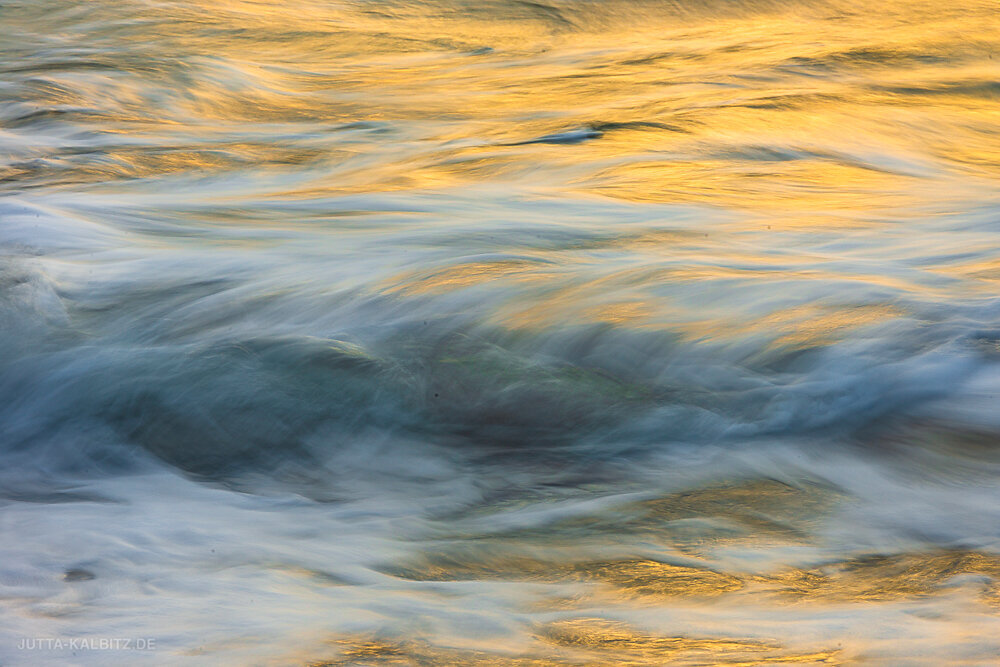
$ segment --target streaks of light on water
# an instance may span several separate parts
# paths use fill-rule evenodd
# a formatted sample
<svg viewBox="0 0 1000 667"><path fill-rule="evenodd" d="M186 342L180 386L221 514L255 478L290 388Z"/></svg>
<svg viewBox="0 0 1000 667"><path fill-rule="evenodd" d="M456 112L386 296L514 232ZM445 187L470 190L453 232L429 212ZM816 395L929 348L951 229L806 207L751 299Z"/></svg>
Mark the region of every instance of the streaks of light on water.
<svg viewBox="0 0 1000 667"><path fill-rule="evenodd" d="M5 3L0 54L0 470L3 602L0 660L14 664L208 663L425 664L986 664L998 653L997 433L1000 126L995 4L891 1L874 10L860 2L386 1L68 2ZM17 648L22 639L120 637L156 638L155 651Z"/></svg>

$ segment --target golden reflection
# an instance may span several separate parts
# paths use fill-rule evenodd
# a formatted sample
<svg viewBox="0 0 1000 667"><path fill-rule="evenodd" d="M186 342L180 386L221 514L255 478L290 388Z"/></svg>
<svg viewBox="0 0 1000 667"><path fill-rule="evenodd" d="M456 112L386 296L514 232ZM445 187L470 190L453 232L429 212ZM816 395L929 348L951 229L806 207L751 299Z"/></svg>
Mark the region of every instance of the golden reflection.
<svg viewBox="0 0 1000 667"><path fill-rule="evenodd" d="M872 212L905 204L912 195L907 193L908 186L899 181L905 177L878 172L867 167L835 163L822 158L812 158L795 162L757 162L735 163L731 160L680 159L642 163L629 163L597 173L588 189L598 193L638 202L665 203L687 203L713 201L716 205L731 206L750 210L813 211L818 210L863 209Z"/></svg>
<svg viewBox="0 0 1000 667"><path fill-rule="evenodd" d="M631 595L655 597L713 597L740 589L744 586L739 578L703 568L684 567L646 559L588 563L578 566L584 576L608 583Z"/></svg>
<svg viewBox="0 0 1000 667"><path fill-rule="evenodd" d="M795 487L771 480L752 480L741 483L688 491L610 508L600 513L561 520L536 529L510 531L459 541L407 564L383 567L382 572L412 581L512 581L563 584L600 584L593 592L602 599L648 601L683 598L705 600L741 591L751 582L756 590L764 579L690 562L683 564L642 557L587 558L587 553L604 553L614 544L627 551L629 545L658 544L699 559L711 559L716 551L725 547L768 548L783 545L811 544L813 532L838 499L837 491L819 487ZM539 608L570 608L586 604L588 596L563 599L549 595L535 606Z"/></svg>
<svg viewBox="0 0 1000 667"><path fill-rule="evenodd" d="M415 274L404 274L393 276L386 281L386 291L413 294L420 294L442 292L478 285L500 279L523 281L544 281L558 275L551 270L551 265L544 262L515 259L487 262L470 262L432 272L423 272Z"/></svg>
<svg viewBox="0 0 1000 667"><path fill-rule="evenodd" d="M279 4L232 0L223 3L153 6L141 24L122 21L120 8L105 7L108 27L95 29L94 43L113 38L152 50L141 59L128 52L115 62L88 62L88 72L122 71L150 82L145 93L123 79L70 77L56 70L31 82L39 106L64 109L68 119L90 120L107 132L156 134L204 139L259 124L312 125L316 138L341 150L360 139L371 151L355 166L345 151L334 168L315 169L310 184L288 184L271 195L302 198L345 193L453 188L484 181L536 182L540 165L545 167L545 188L575 190L639 202L692 202L770 212L847 211L862 215L966 196L996 176L1000 120L993 111L996 69L989 60L1000 19L989 3L967 1L948 7L928 2L889 2L875 12L857 12L850 1L830 7L750 7L743 15L730 3L554 3L452 2L365 4L303 2L292 12ZM384 123L395 149L383 152L362 137L338 134L334 124ZM574 146L522 143L541 136L589 126L598 137ZM102 160L78 163L73 183L98 182ZM283 162L248 146L236 159L264 165ZM187 162L191 169L226 168L205 157ZM150 105L172 86L184 90L167 104ZM166 169L184 169L185 161L164 161ZM127 170L108 178L133 177Z"/></svg>
<svg viewBox="0 0 1000 667"><path fill-rule="evenodd" d="M668 664L685 665L730 665L791 664L832 665L843 664L839 649L801 652L787 649L775 643L736 638L665 636L642 633L623 623L601 618L574 618L538 625L535 634L536 642L529 651L517 654L501 650L490 651L453 648L419 640L390 640L361 637L338 638L329 642L338 655L331 659L309 662L310 667L329 667L364 664L369 665L428 665L517 667L570 666L632 665L636 667Z"/></svg>
<svg viewBox="0 0 1000 667"><path fill-rule="evenodd" d="M1000 597L1000 555L964 550L915 551L830 560L819 565L754 573L716 567L671 563L648 558L579 559L581 555L657 542L710 563L725 548L766 550L794 545L817 547L822 519L835 509L840 493L824 487L794 487L772 480L752 480L742 483L699 489L609 508L600 513L559 521L537 529L510 531L458 543L447 550L429 553L410 565L386 567L382 572L414 581L497 581L560 584L600 584L599 588L574 594L544 593L526 608L536 612L584 608L595 604L630 605L682 599L704 606L738 595L742 602L768 606L789 604L880 603L947 594L954 585L971 585L979 602L992 608Z"/></svg>
<svg viewBox="0 0 1000 667"><path fill-rule="evenodd" d="M565 554L554 554L547 558L523 555L498 555L472 550L463 553L459 551L427 557L422 562L412 566L385 568L386 573L411 580L422 581L503 580L557 583L564 582L593 582L610 585L621 595L629 597L693 597L698 598L713 597L742 588L741 579L704 568L682 566L653 560L631 558L616 560L575 562Z"/></svg>
<svg viewBox="0 0 1000 667"><path fill-rule="evenodd" d="M580 274L589 268L584 262L565 262L559 272L540 270L525 274L507 264L496 272L512 274L523 286L535 289L518 293L518 298L499 302L492 319L500 326L513 329L544 330L559 322L624 324L634 328L655 328L672 331L694 340L707 337L725 340L734 337L759 336L772 339L771 348L802 348L833 343L863 328L877 325L908 315L905 309L890 303L840 303L793 305L782 309L762 308L764 314L742 313L732 308L719 312L685 307L657 288L709 281L738 281L746 285L778 285L788 281L822 283L836 280L846 285L874 285L902 291L916 288L912 283L900 278L870 274L844 275L818 267L807 258L782 258L782 265L765 256L719 252L711 258L695 244L699 239L639 234L633 238L625 234L608 248L629 248L650 263L585 279ZM435 287L457 289L486 283L486 279L475 281L478 269L474 268L450 281L431 281ZM684 262L662 261L672 255L686 258ZM605 242L595 239L584 247L597 248ZM445 278L453 275L450 270L441 273Z"/></svg>
<svg viewBox="0 0 1000 667"><path fill-rule="evenodd" d="M759 319L747 326L746 331L763 333L776 331L787 332L776 337L772 343L774 347L788 346L796 348L802 348L827 344L843 338L847 333L865 326L869 326L902 316L904 311L889 305L873 305L849 307L843 307L836 309L809 305L784 310Z"/></svg>
<svg viewBox="0 0 1000 667"><path fill-rule="evenodd" d="M1000 556L968 551L944 551L937 552L871 556L831 563L813 569L788 571L769 578L766 588L790 600L813 602L849 602L853 603L882 602L946 593L948 583L960 580L963 575L981 575L987 581L977 583L981 601L995 605L997 585L1000 580Z"/></svg>
<svg viewBox="0 0 1000 667"><path fill-rule="evenodd" d="M583 314L586 321L599 322L610 324L637 325L649 320L656 312L651 304L640 301L626 301L626 302L603 304L585 310Z"/></svg>
<svg viewBox="0 0 1000 667"><path fill-rule="evenodd" d="M682 637L660 637L641 634L623 624L596 618L576 619L552 623L540 629L539 636L546 641L562 646L643 655L660 659L669 659L673 653L697 651L713 654L717 657L732 652L755 652L772 650L776 647L758 642L723 639L694 639Z"/></svg>
<svg viewBox="0 0 1000 667"><path fill-rule="evenodd" d="M969 262L963 262L936 267L937 272L946 276L962 280L962 286L972 287L978 291L992 294L996 292L997 286L1000 281L1000 258L990 257L986 259L979 259Z"/></svg>
<svg viewBox="0 0 1000 667"><path fill-rule="evenodd" d="M641 502L634 507L642 513L636 527L646 531L655 531L681 551L695 555L708 555L713 550L727 545L807 544L811 539L810 535L825 515L832 511L841 496L835 489L816 485L792 485L765 479L689 491Z"/></svg>
<svg viewBox="0 0 1000 667"><path fill-rule="evenodd" d="M776 644L745 639L672 637L642 634L622 623L599 618L584 618L553 622L539 629L538 636L544 641L564 647L617 656L616 664L651 665L668 661L672 664L704 664L747 665L772 663L789 664L839 664L838 651L824 651L804 653L785 652ZM597 664L607 664L612 658L608 656Z"/></svg>
<svg viewBox="0 0 1000 667"><path fill-rule="evenodd" d="M664 545L690 556L709 557L714 549L727 546L765 547L809 543L811 534L843 497L836 489L813 484L791 485L768 479L752 479L744 481L692 490L611 506L600 512L559 520L537 528L505 531L478 538L476 544L495 555L514 548L546 549L573 548L576 555L589 546L611 543L629 544L635 542ZM601 571L606 578L626 581L632 573L634 589L639 587L643 569L667 583L670 577L677 574L693 583L700 578L713 581L715 591L738 589L733 579L707 569L686 567L642 559L625 558L609 563L620 575L597 560L580 563L580 567ZM474 550L436 563L449 563L443 570L434 570L438 575L451 571L450 578L462 578L449 569L464 560L474 561L479 557ZM528 560L531 570L546 570L537 555ZM494 571L508 571L502 566Z"/></svg>
<svg viewBox="0 0 1000 667"><path fill-rule="evenodd" d="M516 656L498 652L479 651L436 646L427 642L415 640L393 641L360 638L350 639L344 638L330 642L337 650L338 656L332 659L306 662L311 667L328 667L370 665L430 665L452 667L468 666L489 667L516 667L579 666L583 664L576 661L559 659L554 656Z"/></svg>
<svg viewBox="0 0 1000 667"><path fill-rule="evenodd" d="M59 186L93 184L126 180L183 175L235 173L248 167L288 172L336 158L337 153L318 149L287 147L277 148L267 145L243 143L221 143L211 147L182 147L153 149L147 146L118 148L99 151L82 150L66 154L53 161L20 164L8 167L5 173L0 172L0 179L42 181L47 185ZM86 169L79 169L80 165L86 165Z"/></svg>

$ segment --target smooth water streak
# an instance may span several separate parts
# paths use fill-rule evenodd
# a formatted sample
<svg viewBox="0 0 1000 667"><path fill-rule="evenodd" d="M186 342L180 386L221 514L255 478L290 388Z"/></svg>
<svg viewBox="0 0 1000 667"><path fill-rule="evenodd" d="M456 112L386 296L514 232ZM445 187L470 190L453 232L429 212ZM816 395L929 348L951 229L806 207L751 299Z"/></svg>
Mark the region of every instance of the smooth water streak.
<svg viewBox="0 0 1000 667"><path fill-rule="evenodd" d="M996 473L1000 168L1000 17L994 2L891 2L572 0L137 1L72 3L44 0L0 6L0 528L3 532L0 661L12 664L159 664L191 659L211 664L985 664L999 652ZM155 651L18 649L23 638L115 637L157 638Z"/></svg>

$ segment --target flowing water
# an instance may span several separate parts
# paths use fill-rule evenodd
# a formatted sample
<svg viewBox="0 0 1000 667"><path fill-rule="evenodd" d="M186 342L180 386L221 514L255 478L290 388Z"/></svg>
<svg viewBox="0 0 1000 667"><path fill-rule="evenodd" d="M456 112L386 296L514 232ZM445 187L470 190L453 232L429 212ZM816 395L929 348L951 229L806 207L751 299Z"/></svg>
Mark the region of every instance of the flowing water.
<svg viewBox="0 0 1000 667"><path fill-rule="evenodd" d="M3 0L0 10L0 659L5 664L517 665L996 664L1000 644L1000 9L994 1L704 0Z"/></svg>

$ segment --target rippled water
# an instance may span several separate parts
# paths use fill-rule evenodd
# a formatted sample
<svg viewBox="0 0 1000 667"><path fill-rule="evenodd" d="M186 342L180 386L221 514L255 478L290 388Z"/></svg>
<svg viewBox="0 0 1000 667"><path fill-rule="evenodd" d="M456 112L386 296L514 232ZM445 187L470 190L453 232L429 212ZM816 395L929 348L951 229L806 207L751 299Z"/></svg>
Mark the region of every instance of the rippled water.
<svg viewBox="0 0 1000 667"><path fill-rule="evenodd" d="M714 0L134 1L11 0L0 5L0 575L0 659L6 664L315 664L334 665L991 664L1000 652L1000 410L1000 13L995 2ZM130 648L69 647L68 639L131 638Z"/></svg>

